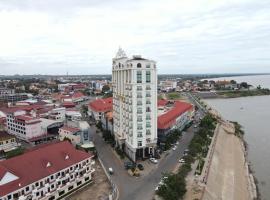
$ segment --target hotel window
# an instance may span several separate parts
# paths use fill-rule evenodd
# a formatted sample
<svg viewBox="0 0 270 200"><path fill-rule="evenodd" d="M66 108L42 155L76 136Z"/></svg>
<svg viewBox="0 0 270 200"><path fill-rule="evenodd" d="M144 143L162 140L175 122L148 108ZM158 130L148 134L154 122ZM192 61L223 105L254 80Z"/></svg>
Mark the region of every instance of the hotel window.
<svg viewBox="0 0 270 200"><path fill-rule="evenodd" d="M151 82L151 72L150 71L146 71L146 82L149 83Z"/></svg>
<svg viewBox="0 0 270 200"><path fill-rule="evenodd" d="M141 86L137 86L137 90L140 91L142 91L142 87Z"/></svg>
<svg viewBox="0 0 270 200"><path fill-rule="evenodd" d="M137 101L137 105L142 105L142 101Z"/></svg>
<svg viewBox="0 0 270 200"><path fill-rule="evenodd" d="M146 68L150 68L151 66L152 65L148 64L147 63Z"/></svg>
<svg viewBox="0 0 270 200"><path fill-rule="evenodd" d="M142 132L138 132L137 136L138 138L142 138L143 137Z"/></svg>
<svg viewBox="0 0 270 200"><path fill-rule="evenodd" d="M137 130L142 130L143 128L141 124L138 124L137 126Z"/></svg>
<svg viewBox="0 0 270 200"><path fill-rule="evenodd" d="M142 71L137 71L137 83L142 83Z"/></svg>
<svg viewBox="0 0 270 200"><path fill-rule="evenodd" d="M142 145L142 141L138 141L138 147L141 147Z"/></svg>
<svg viewBox="0 0 270 200"><path fill-rule="evenodd" d="M142 67L140 62L139 64L138 62L137 67L137 68L141 68Z"/></svg>
<svg viewBox="0 0 270 200"><path fill-rule="evenodd" d="M151 131L149 129L147 130L146 131L146 135L151 135Z"/></svg>
<svg viewBox="0 0 270 200"><path fill-rule="evenodd" d="M137 98L142 98L142 93L141 92L137 92Z"/></svg>

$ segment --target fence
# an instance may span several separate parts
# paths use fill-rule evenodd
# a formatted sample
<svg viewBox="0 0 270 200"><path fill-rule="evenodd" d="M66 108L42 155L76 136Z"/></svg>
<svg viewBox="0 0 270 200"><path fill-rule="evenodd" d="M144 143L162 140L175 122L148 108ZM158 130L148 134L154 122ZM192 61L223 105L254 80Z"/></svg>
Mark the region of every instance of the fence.
<svg viewBox="0 0 270 200"><path fill-rule="evenodd" d="M111 194L108 195L108 199L111 200L118 200L119 196L119 192L117 187L116 184L114 184L112 180L110 175L108 173L106 169L103 164L103 163L99 157L98 158L98 159L108 179L111 185L112 189L112 190Z"/></svg>

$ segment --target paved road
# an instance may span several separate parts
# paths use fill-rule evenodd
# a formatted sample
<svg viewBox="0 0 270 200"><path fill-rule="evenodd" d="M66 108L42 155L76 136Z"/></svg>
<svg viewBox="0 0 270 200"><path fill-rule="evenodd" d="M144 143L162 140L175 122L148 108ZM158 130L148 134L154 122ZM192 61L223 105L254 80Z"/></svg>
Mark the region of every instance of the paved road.
<svg viewBox="0 0 270 200"><path fill-rule="evenodd" d="M179 143L178 147L175 151L171 151L168 156L167 156L158 163L158 167L149 174L143 177L137 178L132 177L128 175L127 171L124 169L123 162L118 159L112 151L111 147L103 141L102 137L98 134L93 134L93 138L98 154L100 158L103 162L106 168L112 167L115 173L111 176L113 181L118 187L120 195L120 200L149 200L153 198L154 190L158 184L162 176L162 173L172 171L176 166L179 160L182 156L184 151L193 137L193 128L191 127L182 137ZM92 127L94 131L96 127Z"/></svg>

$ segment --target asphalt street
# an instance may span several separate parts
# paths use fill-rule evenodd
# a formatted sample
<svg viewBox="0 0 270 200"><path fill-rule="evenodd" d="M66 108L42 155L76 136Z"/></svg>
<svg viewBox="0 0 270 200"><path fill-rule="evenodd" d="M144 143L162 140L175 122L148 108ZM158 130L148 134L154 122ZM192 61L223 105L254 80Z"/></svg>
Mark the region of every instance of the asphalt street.
<svg viewBox="0 0 270 200"><path fill-rule="evenodd" d="M179 160L182 156L185 150L188 146L194 134L193 131L193 127L191 127L182 137L175 151L171 150L167 156L160 160L156 169L151 171L148 175L139 178L131 177L124 168L123 162L112 152L112 148L106 143L105 143L100 135L100 134L93 133L93 138L99 157L108 171L108 167L113 167L114 173L111 177L113 181L117 186L120 194L119 199L122 200L149 200L153 198L155 188L159 183L163 173L172 171L176 166ZM94 129L93 132L95 131L95 127L91 127Z"/></svg>

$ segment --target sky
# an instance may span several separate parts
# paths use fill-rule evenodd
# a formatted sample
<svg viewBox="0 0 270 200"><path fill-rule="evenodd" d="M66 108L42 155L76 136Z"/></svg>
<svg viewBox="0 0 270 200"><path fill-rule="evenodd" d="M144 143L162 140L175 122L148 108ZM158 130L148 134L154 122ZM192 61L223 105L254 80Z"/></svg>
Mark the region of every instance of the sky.
<svg viewBox="0 0 270 200"><path fill-rule="evenodd" d="M25 74L77 74L111 74L112 59L120 46L125 50L128 56L139 55L157 61L158 74L223 73L257 73L270 72L270 0L264 0L135 0L18 0L0 0L0 75Z"/></svg>

